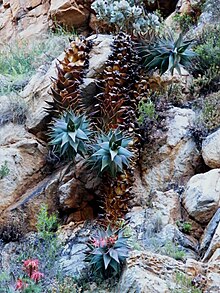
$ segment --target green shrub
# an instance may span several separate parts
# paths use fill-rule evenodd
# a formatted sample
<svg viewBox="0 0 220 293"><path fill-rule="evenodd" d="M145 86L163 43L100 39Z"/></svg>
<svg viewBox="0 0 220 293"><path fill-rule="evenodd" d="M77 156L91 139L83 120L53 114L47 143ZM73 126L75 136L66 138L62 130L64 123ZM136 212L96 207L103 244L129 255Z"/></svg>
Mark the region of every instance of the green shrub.
<svg viewBox="0 0 220 293"><path fill-rule="evenodd" d="M211 94L205 98L204 104L203 104L202 108L201 119L201 123L205 125L206 128L210 131L212 131L220 127L220 90L219 92Z"/></svg>
<svg viewBox="0 0 220 293"><path fill-rule="evenodd" d="M127 137L123 137L122 132L118 129L115 130L111 130L107 135L103 134L99 136L97 145L92 146L95 152L91 156L88 161L89 165L98 170L98 173L109 172L114 178L118 173L123 172L123 168L129 166L130 160L133 155L133 153L127 149L129 144L133 141Z"/></svg>
<svg viewBox="0 0 220 293"><path fill-rule="evenodd" d="M7 176L9 175L10 171L10 170L7 165L7 160L6 162L5 160L3 165L1 165L0 170L0 179L2 179Z"/></svg>
<svg viewBox="0 0 220 293"><path fill-rule="evenodd" d="M105 277L109 277L115 275L120 275L121 270L124 263L128 255L130 248L128 244L128 237L124 235L123 229L118 229L117 231L113 231L109 226L106 230L100 228L94 237L93 236L87 245L89 249L86 253L85 261L89 262L93 273Z"/></svg>
<svg viewBox="0 0 220 293"><path fill-rule="evenodd" d="M177 225L183 233L189 234L191 232L192 228L192 224L190 222L178 221L177 220Z"/></svg>
<svg viewBox="0 0 220 293"><path fill-rule="evenodd" d="M176 288L171 290L172 293L202 293L203 291L198 288L195 287L192 283L192 279L190 279L187 275L183 273L178 271L175 275Z"/></svg>
<svg viewBox="0 0 220 293"><path fill-rule="evenodd" d="M142 100L139 102L138 107L139 115L138 120L139 124L142 124L144 121L144 119L146 116L151 119L157 119L157 116L155 106L153 102L149 99L146 102Z"/></svg>
<svg viewBox="0 0 220 293"><path fill-rule="evenodd" d="M151 44L140 47L140 53L143 58L144 64L148 71L158 69L161 75L165 73L166 71L170 71L173 76L174 70L175 68L181 75L181 66L185 67L190 65L192 57L196 55L190 48L192 41L184 41L181 33L175 42L173 35L169 34L157 39Z"/></svg>
<svg viewBox="0 0 220 293"><path fill-rule="evenodd" d="M219 37L220 31L220 26L219 24L214 26L208 25L206 26L203 31L200 35L198 41L197 39L197 44L194 48L195 51L200 60L200 65L203 69L207 69L213 66L218 66L219 68L220 62L220 41Z"/></svg>
<svg viewBox="0 0 220 293"><path fill-rule="evenodd" d="M190 15L186 13L182 13L184 14L175 14L173 18L175 23L177 23L181 30L181 31L185 33L186 32L192 27L192 25L196 24L196 20Z"/></svg>
<svg viewBox="0 0 220 293"><path fill-rule="evenodd" d="M117 31L124 31L131 34L136 33L145 33L151 29L156 30L159 26L159 19L157 15L152 13L147 13L144 9L142 4L140 0L138 5L137 2L133 0L114 0L116 1L108 0L95 0L91 7L95 10L98 20L104 21L107 25L108 23L113 30Z"/></svg>
<svg viewBox="0 0 220 293"><path fill-rule="evenodd" d="M36 40L33 42L15 42L6 45L0 49L0 72L5 80L5 82L0 83L0 95L8 94L13 91L13 92L17 92L21 90L25 87L29 80L32 74L34 74L37 68L42 65L48 65L56 58L61 54L67 45L68 37L70 37L70 33L68 34L54 34L50 32L50 33L46 35L40 40Z"/></svg>
<svg viewBox="0 0 220 293"><path fill-rule="evenodd" d="M171 257L177 260L183 260L185 259L185 255L186 255L185 251L177 247L173 242L169 241L167 241L161 252L166 255Z"/></svg>
<svg viewBox="0 0 220 293"><path fill-rule="evenodd" d="M47 240L48 236L51 237L51 233L52 235L58 228L58 219L57 214L54 214L48 215L48 207L46 204L42 204L39 213L37 217L37 223L36 225L39 236L43 239Z"/></svg>

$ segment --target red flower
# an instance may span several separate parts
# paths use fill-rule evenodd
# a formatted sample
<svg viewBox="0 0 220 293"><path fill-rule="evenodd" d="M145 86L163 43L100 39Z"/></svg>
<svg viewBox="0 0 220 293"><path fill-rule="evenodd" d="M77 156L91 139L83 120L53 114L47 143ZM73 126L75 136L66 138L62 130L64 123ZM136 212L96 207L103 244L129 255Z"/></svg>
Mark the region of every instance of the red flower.
<svg viewBox="0 0 220 293"><path fill-rule="evenodd" d="M25 260L23 266L24 264L24 269L27 273L30 278L31 276L34 271L38 271L39 262L38 259L27 259L29 260Z"/></svg>
<svg viewBox="0 0 220 293"><path fill-rule="evenodd" d="M16 283L16 284L15 290L23 290L23 289L28 287L28 284L24 283L21 279L18 279Z"/></svg>
<svg viewBox="0 0 220 293"><path fill-rule="evenodd" d="M103 248L106 246L107 246L107 239L105 238L101 238L99 242L100 247Z"/></svg>
<svg viewBox="0 0 220 293"><path fill-rule="evenodd" d="M110 238L109 236L108 241L110 245L114 245L117 240L117 235L111 237Z"/></svg>
<svg viewBox="0 0 220 293"><path fill-rule="evenodd" d="M25 260L24 263L24 267L27 268L31 267L33 270L38 270L39 262L39 260L37 259L32 259L34 260L31 259L27 259L29 260Z"/></svg>
<svg viewBox="0 0 220 293"><path fill-rule="evenodd" d="M97 248L98 248L100 244L98 239L92 239L92 244Z"/></svg>
<svg viewBox="0 0 220 293"><path fill-rule="evenodd" d="M35 281L37 283L40 279L44 277L44 274L38 271L34 271L31 276L31 279Z"/></svg>

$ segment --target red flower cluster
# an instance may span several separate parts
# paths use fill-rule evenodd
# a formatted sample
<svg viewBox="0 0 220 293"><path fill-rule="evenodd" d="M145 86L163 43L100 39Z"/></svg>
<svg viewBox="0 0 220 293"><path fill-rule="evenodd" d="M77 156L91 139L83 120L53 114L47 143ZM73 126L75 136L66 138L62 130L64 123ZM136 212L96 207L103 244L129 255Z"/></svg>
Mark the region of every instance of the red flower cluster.
<svg viewBox="0 0 220 293"><path fill-rule="evenodd" d="M30 279L31 279L36 283L38 283L39 280L44 277L44 274L38 271L39 267L39 263L38 259L27 259L29 260L25 260L23 264L23 269L26 273ZM28 287L28 284L23 281L24 280L18 279L16 283L15 291L16 290L22 290Z"/></svg>
<svg viewBox="0 0 220 293"><path fill-rule="evenodd" d="M93 246L97 248L103 248L107 246L111 246L110 247L114 245L117 240L117 235L113 236L104 238L97 239L93 238L91 241Z"/></svg>
<svg viewBox="0 0 220 293"><path fill-rule="evenodd" d="M24 268L23 269L28 275L31 279L32 277L33 272L34 272L38 271L39 263L38 259L27 259L29 260L25 260L23 264Z"/></svg>
<svg viewBox="0 0 220 293"><path fill-rule="evenodd" d="M27 288L28 284L27 284L20 279L18 279L16 283L15 291L16 290L22 290L26 288Z"/></svg>

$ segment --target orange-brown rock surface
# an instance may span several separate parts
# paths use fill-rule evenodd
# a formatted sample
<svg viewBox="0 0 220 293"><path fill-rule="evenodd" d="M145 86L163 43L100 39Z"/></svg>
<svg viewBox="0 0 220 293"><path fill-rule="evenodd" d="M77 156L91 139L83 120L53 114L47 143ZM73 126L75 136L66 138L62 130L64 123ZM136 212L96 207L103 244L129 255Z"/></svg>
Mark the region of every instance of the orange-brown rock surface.
<svg viewBox="0 0 220 293"><path fill-rule="evenodd" d="M48 31L49 27L61 24L66 28L70 28L72 29L82 27L86 28L88 21L90 12L76 1L40 0L33 0L29 1L25 0L14 0L10 1L0 1L0 46L8 42L16 39L22 41L36 38L37 36L41 36Z"/></svg>

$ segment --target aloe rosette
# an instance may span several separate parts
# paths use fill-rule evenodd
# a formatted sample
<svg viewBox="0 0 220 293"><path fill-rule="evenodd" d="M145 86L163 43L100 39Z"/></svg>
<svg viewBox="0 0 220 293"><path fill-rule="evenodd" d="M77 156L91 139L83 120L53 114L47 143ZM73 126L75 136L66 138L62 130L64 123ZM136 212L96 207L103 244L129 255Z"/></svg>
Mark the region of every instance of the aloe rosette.
<svg viewBox="0 0 220 293"><path fill-rule="evenodd" d="M195 53L190 49L191 43L192 45L192 40L183 40L183 36L181 33L175 42L174 37L170 34L168 35L157 39L154 43L140 48L140 52L144 60L144 63L147 69L148 70L159 69L160 74L162 74L169 70L173 74L175 68L181 75L181 66L185 67L191 64L191 58L195 56Z"/></svg>
<svg viewBox="0 0 220 293"><path fill-rule="evenodd" d="M98 169L99 173L109 172L114 178L118 173L122 173L124 168L129 166L130 160L134 153L128 150L129 143L132 142L131 138L123 137L122 132L118 129L112 130L107 134L102 134L98 139L98 143L93 146L94 152L89 159L89 163L95 168Z"/></svg>
<svg viewBox="0 0 220 293"><path fill-rule="evenodd" d="M84 115L77 116L72 112L66 112L59 118L54 120L50 128L49 136L50 138L50 145L54 145L54 150L61 156L66 156L71 159L75 157L77 153L84 157L88 150L87 144L89 141L90 132L89 127L89 123Z"/></svg>
<svg viewBox="0 0 220 293"><path fill-rule="evenodd" d="M113 231L109 226L106 231L101 227L97 232L95 236L91 238L87 245L89 250L86 252L86 256L85 261L89 262L91 266L92 271L95 273L99 273L104 276L108 276L115 275L119 274L124 263L129 254L130 247L128 243L129 237L124 235L124 229L118 229L117 231Z"/></svg>

